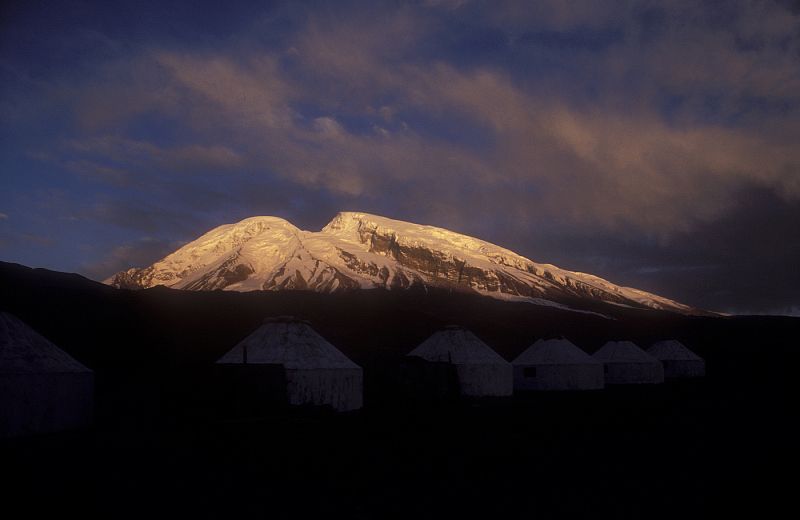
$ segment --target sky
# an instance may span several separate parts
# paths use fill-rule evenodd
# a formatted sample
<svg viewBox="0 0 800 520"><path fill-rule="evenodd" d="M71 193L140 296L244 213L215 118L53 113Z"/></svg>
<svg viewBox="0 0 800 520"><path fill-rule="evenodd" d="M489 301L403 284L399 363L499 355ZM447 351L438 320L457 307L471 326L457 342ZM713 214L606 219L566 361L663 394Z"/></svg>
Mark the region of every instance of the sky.
<svg viewBox="0 0 800 520"><path fill-rule="evenodd" d="M481 1L475 0L255 2L74 1L40 2L29 0L0 2L0 260L82 274L100 280L123 268L146 266L216 226L259 214L283 217L303 229L318 230L340 211L361 211L462 232L507 247L535 261L589 273L714 311L800 315L800 1Z"/></svg>

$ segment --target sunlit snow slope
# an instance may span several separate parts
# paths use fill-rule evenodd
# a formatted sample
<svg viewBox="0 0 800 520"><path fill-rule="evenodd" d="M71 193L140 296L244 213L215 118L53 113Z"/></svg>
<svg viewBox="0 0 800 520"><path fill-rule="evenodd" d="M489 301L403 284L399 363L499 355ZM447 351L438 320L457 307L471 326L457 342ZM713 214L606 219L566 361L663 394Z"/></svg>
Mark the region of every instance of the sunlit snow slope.
<svg viewBox="0 0 800 520"><path fill-rule="evenodd" d="M414 286L450 288L471 291L503 299L561 300L577 297L594 299L618 304L691 313L693 309L677 302L636 289L621 287L595 276L564 270L552 265L536 263L511 251L481 240L439 228L414 224L363 213L341 212L319 232L302 231L287 221L276 217L254 217L216 228L149 267L122 271L105 282L119 288L145 288L161 285L179 289L196 290L220 289L238 291L261 290L306 289L321 292L375 288L402 289Z"/></svg>

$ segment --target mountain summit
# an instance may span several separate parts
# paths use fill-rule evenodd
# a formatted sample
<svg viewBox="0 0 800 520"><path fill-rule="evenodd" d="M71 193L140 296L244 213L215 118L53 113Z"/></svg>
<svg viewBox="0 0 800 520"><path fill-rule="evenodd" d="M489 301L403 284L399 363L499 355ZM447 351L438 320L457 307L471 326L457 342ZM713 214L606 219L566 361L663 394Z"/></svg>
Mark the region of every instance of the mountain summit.
<svg viewBox="0 0 800 520"><path fill-rule="evenodd" d="M117 288L138 289L161 285L184 290L209 290L220 289L236 291L301 289L325 292L372 288L399 289L414 287L441 287L474 292L502 299L526 299L541 303L589 299L641 308L659 309L692 314L693 308L668 299L632 288L621 287L593 275L564 270L549 264L540 264L491 243L436 227L415 224L358 212L341 212L319 232L302 231L284 219L273 217L251 217L237 223L217 227L150 266L142 269L133 268L116 274L104 282Z"/></svg>

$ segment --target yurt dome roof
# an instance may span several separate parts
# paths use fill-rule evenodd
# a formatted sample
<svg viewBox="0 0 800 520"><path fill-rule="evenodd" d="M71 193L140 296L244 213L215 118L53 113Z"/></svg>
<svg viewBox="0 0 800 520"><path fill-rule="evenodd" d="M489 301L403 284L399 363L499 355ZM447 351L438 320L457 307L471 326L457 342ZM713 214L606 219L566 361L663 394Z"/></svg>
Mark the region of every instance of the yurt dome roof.
<svg viewBox="0 0 800 520"><path fill-rule="evenodd" d="M448 328L436 332L407 355L418 357L435 362L449 362L455 364L508 364L504 359L470 331L459 327L454 328Z"/></svg>
<svg viewBox="0 0 800 520"><path fill-rule="evenodd" d="M599 362L579 348L567 339L562 337L555 339L542 339L535 342L519 355L512 363L517 364L598 364Z"/></svg>
<svg viewBox="0 0 800 520"><path fill-rule="evenodd" d="M634 363L653 362L658 360L630 341L609 341L592 356L596 359L604 362L617 363L623 363L627 362Z"/></svg>
<svg viewBox="0 0 800 520"><path fill-rule="evenodd" d="M305 321L284 319L276 320L272 319L263 324L217 361L220 364L278 364L288 368L304 369L343 368L360 368L335 347L321 336Z"/></svg>
<svg viewBox="0 0 800 520"><path fill-rule="evenodd" d="M654 343L647 351L647 353L659 359L665 360L686 361L701 361L702 358L690 350L680 342L676 340L666 340Z"/></svg>
<svg viewBox="0 0 800 520"><path fill-rule="evenodd" d="M29 373L52 372L91 372L91 371L14 315L4 312L0 312L0 373Z"/></svg>

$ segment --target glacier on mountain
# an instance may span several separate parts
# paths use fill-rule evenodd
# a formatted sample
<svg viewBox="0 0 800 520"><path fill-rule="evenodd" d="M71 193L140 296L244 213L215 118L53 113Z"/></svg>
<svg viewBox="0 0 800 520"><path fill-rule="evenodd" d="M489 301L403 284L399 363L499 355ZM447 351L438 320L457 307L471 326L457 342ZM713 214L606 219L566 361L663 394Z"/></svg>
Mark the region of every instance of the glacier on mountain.
<svg viewBox="0 0 800 520"><path fill-rule="evenodd" d="M138 289L160 285L185 290L227 290L236 291L297 289L330 292L358 289L403 289L413 287L436 287L475 292L501 299L562 301L574 298L586 298L642 308L660 309L683 313L693 313L692 307L640 290L619 286L593 275L565 270L550 264L536 263L511 251L482 240L436 227L410 223L358 212L341 212L319 232L302 231L284 219L273 217L251 217L234 224L223 225L212 230L148 267L121 271L104 282L117 288Z"/></svg>

